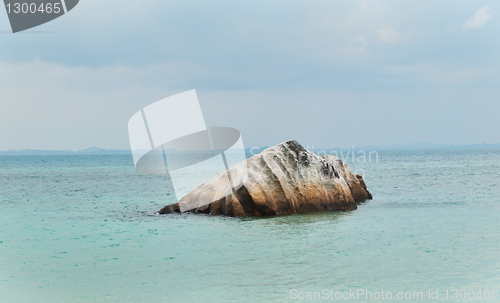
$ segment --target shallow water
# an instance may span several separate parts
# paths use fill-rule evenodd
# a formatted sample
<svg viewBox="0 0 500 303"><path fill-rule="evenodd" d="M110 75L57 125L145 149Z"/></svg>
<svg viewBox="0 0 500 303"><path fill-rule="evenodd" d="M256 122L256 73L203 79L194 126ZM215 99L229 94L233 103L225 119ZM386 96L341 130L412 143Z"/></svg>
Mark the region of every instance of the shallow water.
<svg viewBox="0 0 500 303"><path fill-rule="evenodd" d="M95 156L0 156L0 302L216 302L309 301L291 299L291 288L303 293L327 290L340 293L362 289L372 292L422 292L422 302L429 302L428 294L439 289L439 298L445 301L445 289L449 290L448 301L452 301L453 290L474 290L476 295L463 302L497 302L477 297L477 291L500 289L500 150L467 151L379 152L379 162L349 163L353 169L364 173L366 183L374 198L350 212L326 212L259 218L233 218L193 215L155 215L160 208L176 201L166 176L142 175L135 170L130 156L117 155ZM376 301L360 297L357 301Z"/></svg>

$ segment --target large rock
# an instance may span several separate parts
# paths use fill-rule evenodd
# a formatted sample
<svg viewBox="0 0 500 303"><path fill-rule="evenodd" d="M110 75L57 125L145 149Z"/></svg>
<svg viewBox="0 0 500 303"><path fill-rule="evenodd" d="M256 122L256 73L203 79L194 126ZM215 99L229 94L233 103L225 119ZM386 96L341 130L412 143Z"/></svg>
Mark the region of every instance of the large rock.
<svg viewBox="0 0 500 303"><path fill-rule="evenodd" d="M228 170L232 182L228 182L227 173L222 173L211 180L199 186L176 203L163 208L159 213L164 214L180 212L180 205L203 205L192 209L189 212L238 217L243 216L254 216L288 214L302 212L352 210L357 209L357 203L372 198L361 176L352 174L348 166L339 159L330 155L318 156L303 148L297 141L292 140L267 149ZM232 183L232 189L228 186Z"/></svg>

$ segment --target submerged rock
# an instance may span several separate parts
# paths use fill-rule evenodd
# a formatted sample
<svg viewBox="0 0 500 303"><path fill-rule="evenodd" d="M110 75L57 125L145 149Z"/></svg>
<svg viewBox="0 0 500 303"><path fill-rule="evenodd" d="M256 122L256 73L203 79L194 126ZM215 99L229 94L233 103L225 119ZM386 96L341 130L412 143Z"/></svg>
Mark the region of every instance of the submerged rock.
<svg viewBox="0 0 500 303"><path fill-rule="evenodd" d="M289 214L302 212L352 210L357 209L357 203L373 197L368 191L361 175L357 174L352 174L348 166L339 159L331 155L318 156L307 150L293 139L269 148L229 169L230 183L226 173L221 173L211 180L202 184L174 204L165 207L158 213L163 214L180 212L180 205L203 205L189 210L189 212L231 216L235 217ZM220 198L213 197L221 197L221 193L229 193Z"/></svg>

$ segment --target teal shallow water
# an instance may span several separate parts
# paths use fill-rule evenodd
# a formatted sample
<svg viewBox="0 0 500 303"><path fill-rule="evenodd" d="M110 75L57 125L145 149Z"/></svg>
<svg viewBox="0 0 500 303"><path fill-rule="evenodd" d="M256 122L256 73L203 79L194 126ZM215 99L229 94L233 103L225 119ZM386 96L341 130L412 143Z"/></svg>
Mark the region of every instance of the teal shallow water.
<svg viewBox="0 0 500 303"><path fill-rule="evenodd" d="M303 214L261 218L232 218L186 215L157 216L154 212L174 201L165 177L143 175L136 172L129 156L42 156L0 157L0 302L219 302L308 301L290 299L290 289L300 292L320 292L325 289L341 292L360 289L376 292L422 292L425 300L429 289L440 289L440 298L444 299L443 290L462 289L500 289L500 150L472 151L381 152L377 163L349 163L353 169L363 169L368 187L375 199L359 205L357 211ZM488 302L484 297L464 300L464 302Z"/></svg>

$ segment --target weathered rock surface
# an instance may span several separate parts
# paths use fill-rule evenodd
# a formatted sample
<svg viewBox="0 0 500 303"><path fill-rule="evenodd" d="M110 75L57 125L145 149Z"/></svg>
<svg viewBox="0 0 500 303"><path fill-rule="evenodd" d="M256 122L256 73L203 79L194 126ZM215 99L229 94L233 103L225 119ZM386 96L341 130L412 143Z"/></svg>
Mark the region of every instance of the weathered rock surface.
<svg viewBox="0 0 500 303"><path fill-rule="evenodd" d="M318 156L307 150L295 141L291 140L267 149L260 153L236 165L229 170L233 187L232 191L225 173L220 174L208 182L202 184L174 204L165 207L158 213L163 214L180 212L179 203L185 203L189 205L203 205L189 212L239 217L244 216L254 216L288 214L302 212L352 210L357 209L357 203L372 198L366 187L361 175L353 175L348 166L339 159L331 155ZM221 198L216 200L212 197L220 197L221 192L230 193Z"/></svg>

